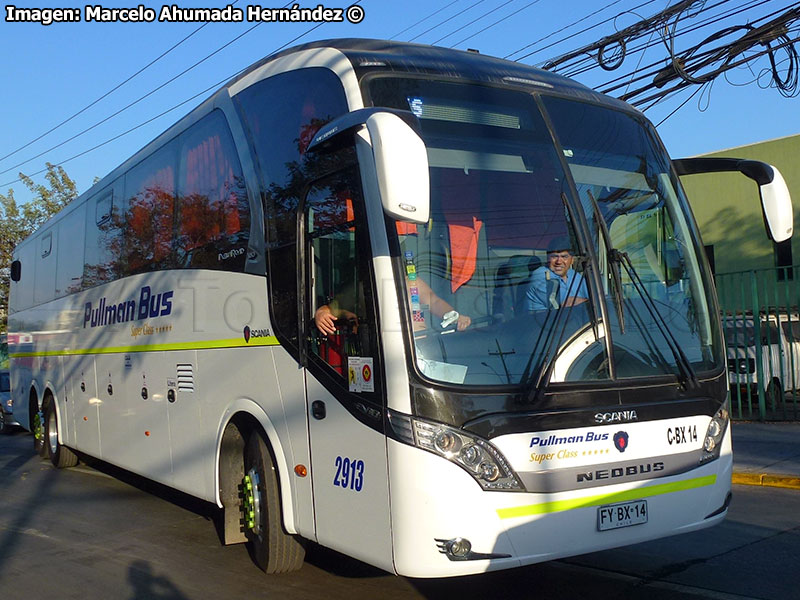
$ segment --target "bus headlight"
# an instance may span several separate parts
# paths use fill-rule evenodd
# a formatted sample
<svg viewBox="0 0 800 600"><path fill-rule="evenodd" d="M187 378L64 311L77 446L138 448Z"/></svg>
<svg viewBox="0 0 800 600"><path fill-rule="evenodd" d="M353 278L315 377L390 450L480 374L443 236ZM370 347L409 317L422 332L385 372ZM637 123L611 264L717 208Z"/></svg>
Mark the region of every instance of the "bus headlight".
<svg viewBox="0 0 800 600"><path fill-rule="evenodd" d="M474 435L443 424L424 421L389 410L389 420L398 439L408 444L434 453L456 464L465 470L486 490L525 491L521 482L504 457L490 442Z"/></svg>
<svg viewBox="0 0 800 600"><path fill-rule="evenodd" d="M701 464L711 461L719 457L723 439L728 427L729 419L728 403L727 399L715 414L710 423L707 430L703 445L703 455L700 460Z"/></svg>

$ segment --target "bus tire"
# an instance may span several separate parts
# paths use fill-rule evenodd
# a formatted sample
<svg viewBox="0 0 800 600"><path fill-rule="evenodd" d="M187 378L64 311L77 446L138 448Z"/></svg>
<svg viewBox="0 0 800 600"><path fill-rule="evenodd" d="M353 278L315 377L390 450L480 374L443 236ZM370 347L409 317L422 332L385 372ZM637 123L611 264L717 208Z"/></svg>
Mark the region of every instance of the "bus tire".
<svg viewBox="0 0 800 600"><path fill-rule="evenodd" d="M59 443L58 436L58 424L56 410L52 401L46 405L45 414L45 443L48 456L54 467L59 468L65 468L77 465L78 461L78 457L73 451Z"/></svg>
<svg viewBox="0 0 800 600"><path fill-rule="evenodd" d="M268 574L295 571L302 567L305 555L305 549L301 539L284 531L281 518L280 495L277 472L272 456L264 438L259 432L255 431L249 436L245 449L245 479L242 487L245 531L252 557L259 567Z"/></svg>

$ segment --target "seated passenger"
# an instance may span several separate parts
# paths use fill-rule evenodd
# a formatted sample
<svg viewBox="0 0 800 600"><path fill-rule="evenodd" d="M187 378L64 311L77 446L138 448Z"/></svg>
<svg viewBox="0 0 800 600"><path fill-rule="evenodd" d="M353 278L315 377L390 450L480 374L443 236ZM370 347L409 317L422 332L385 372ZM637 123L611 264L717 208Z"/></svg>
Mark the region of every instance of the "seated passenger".
<svg viewBox="0 0 800 600"><path fill-rule="evenodd" d="M533 272L530 284L526 293L527 307L528 311L556 309L562 306L572 306L586 301L588 297L585 281L582 275L571 269L574 259L571 249L571 244L568 237L560 237L551 241L548 248L546 268L540 268Z"/></svg>

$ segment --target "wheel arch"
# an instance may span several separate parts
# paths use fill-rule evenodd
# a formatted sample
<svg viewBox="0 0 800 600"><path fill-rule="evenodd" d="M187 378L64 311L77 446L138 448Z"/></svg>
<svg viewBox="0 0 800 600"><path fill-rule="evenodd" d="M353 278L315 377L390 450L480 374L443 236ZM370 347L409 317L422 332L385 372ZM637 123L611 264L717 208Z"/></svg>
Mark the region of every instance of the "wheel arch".
<svg viewBox="0 0 800 600"><path fill-rule="evenodd" d="M35 414L40 410L43 400L43 395L40 391L39 386L34 378L31 383L28 395L28 403L27 407L28 413L28 430L33 432L34 426L33 420Z"/></svg>
<svg viewBox="0 0 800 600"><path fill-rule="evenodd" d="M238 487L241 483L244 473L243 451L247 436L255 432L263 435L277 467L280 490L282 522L287 533L296 534L294 507L292 499L290 473L292 472L275 426L266 413L257 403L248 399L239 399L230 405L221 418L217 434L215 466L215 475L216 505L227 512L234 497L238 498ZM226 539L228 539L228 524L232 524L233 515L226 515ZM229 467L240 464L242 478L238 478L238 471ZM220 472L226 466L226 474ZM235 541L244 541L244 537Z"/></svg>

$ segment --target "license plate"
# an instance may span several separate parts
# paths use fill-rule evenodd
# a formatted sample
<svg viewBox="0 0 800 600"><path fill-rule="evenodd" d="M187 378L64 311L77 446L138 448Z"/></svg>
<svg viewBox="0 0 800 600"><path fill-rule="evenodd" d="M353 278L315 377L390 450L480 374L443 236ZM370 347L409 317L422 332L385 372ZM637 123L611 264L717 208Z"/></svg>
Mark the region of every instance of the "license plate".
<svg viewBox="0 0 800 600"><path fill-rule="evenodd" d="M645 523L648 521L647 500L632 501L602 506L598 508L597 517L597 527L598 531L606 531Z"/></svg>

